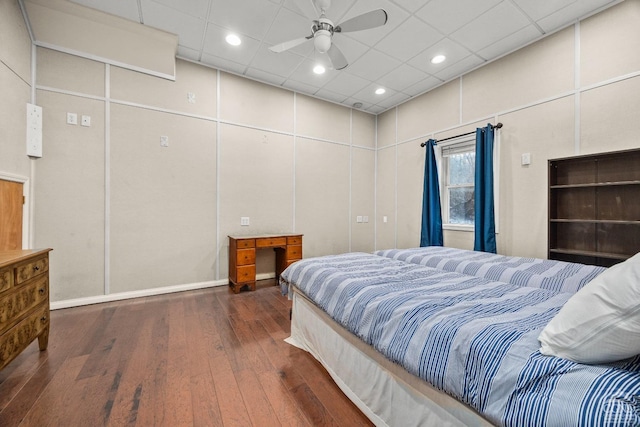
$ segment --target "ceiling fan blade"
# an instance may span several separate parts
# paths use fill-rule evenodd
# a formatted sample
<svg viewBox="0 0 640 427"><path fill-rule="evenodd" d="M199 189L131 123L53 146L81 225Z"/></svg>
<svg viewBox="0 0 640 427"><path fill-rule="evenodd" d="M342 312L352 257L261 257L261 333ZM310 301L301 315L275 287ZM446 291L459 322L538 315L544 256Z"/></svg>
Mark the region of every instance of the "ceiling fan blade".
<svg viewBox="0 0 640 427"><path fill-rule="evenodd" d="M327 53L333 65L334 69L339 70L343 69L348 66L348 62L340 49L333 43Z"/></svg>
<svg viewBox="0 0 640 427"><path fill-rule="evenodd" d="M360 15L350 19L340 24L334 28L334 31L339 32L346 32L359 31L377 27L386 24L388 16L385 10L381 9L377 9Z"/></svg>
<svg viewBox="0 0 640 427"><path fill-rule="evenodd" d="M302 44L303 43L312 38L312 36L308 36L301 38L292 40L275 45L269 48L272 52L279 53L290 49Z"/></svg>

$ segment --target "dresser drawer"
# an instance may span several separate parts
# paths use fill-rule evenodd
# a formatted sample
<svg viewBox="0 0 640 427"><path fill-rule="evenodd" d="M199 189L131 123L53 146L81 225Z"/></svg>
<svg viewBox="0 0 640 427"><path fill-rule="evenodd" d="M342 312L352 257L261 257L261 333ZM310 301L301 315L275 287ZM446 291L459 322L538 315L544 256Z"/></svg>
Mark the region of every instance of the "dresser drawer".
<svg viewBox="0 0 640 427"><path fill-rule="evenodd" d="M298 260L302 258L302 246L300 245L288 245L286 249L286 259L287 261L292 260Z"/></svg>
<svg viewBox="0 0 640 427"><path fill-rule="evenodd" d="M290 236L288 237L287 238L287 244L290 245L301 245L302 243L302 236Z"/></svg>
<svg viewBox="0 0 640 427"><path fill-rule="evenodd" d="M9 292L0 297L0 333L3 333L25 314L40 304L47 304L49 294L48 293L49 284L48 283L48 275L43 275L18 288L14 288L14 292Z"/></svg>
<svg viewBox="0 0 640 427"><path fill-rule="evenodd" d="M237 271L236 278L238 283L254 282L256 279L255 274L256 276L256 270L255 265L248 265L246 266L238 266Z"/></svg>
<svg viewBox="0 0 640 427"><path fill-rule="evenodd" d="M286 237L269 237L265 238L260 238L256 239L256 246L257 248L268 247L272 247L285 246L286 244Z"/></svg>
<svg viewBox="0 0 640 427"><path fill-rule="evenodd" d="M252 249L241 249L236 251L236 261L237 265L246 265L255 264L255 257L256 259L255 249L251 248Z"/></svg>
<svg viewBox="0 0 640 427"><path fill-rule="evenodd" d="M5 291L9 290L12 287L13 283L13 268L8 268L0 270L0 294Z"/></svg>
<svg viewBox="0 0 640 427"><path fill-rule="evenodd" d="M16 279L15 277L16 284L20 284L34 277L44 273L48 271L48 258L46 255L45 257L37 258L30 262L21 265L16 268Z"/></svg>
<svg viewBox="0 0 640 427"><path fill-rule="evenodd" d="M0 370L18 355L21 350L25 348L49 326L49 312L48 303L39 308L12 328L0 336Z"/></svg>

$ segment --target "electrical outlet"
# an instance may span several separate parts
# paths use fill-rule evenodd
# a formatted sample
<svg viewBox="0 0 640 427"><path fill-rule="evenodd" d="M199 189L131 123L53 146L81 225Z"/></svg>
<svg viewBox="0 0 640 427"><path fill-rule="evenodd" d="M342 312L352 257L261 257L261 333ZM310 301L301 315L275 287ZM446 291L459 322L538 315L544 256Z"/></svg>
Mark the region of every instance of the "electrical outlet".
<svg viewBox="0 0 640 427"><path fill-rule="evenodd" d="M240 225L243 226L249 226L250 224L250 218L248 217L241 217L240 221Z"/></svg>
<svg viewBox="0 0 640 427"><path fill-rule="evenodd" d="M356 222L358 223L362 223L363 221L363 217L361 216L357 216L356 218Z"/></svg>
<svg viewBox="0 0 640 427"><path fill-rule="evenodd" d="M81 125L86 127L90 127L91 125L91 117L86 115L82 115L81 118Z"/></svg>
<svg viewBox="0 0 640 427"><path fill-rule="evenodd" d="M196 100L196 95L194 93L190 92L187 93L187 98L189 103L195 104Z"/></svg>
<svg viewBox="0 0 640 427"><path fill-rule="evenodd" d="M160 139L160 143L161 147L168 147L169 143L168 142L168 136L161 136Z"/></svg>
<svg viewBox="0 0 640 427"><path fill-rule="evenodd" d="M367 216L363 216L363 221L361 222L368 223L369 221L369 217Z"/></svg>

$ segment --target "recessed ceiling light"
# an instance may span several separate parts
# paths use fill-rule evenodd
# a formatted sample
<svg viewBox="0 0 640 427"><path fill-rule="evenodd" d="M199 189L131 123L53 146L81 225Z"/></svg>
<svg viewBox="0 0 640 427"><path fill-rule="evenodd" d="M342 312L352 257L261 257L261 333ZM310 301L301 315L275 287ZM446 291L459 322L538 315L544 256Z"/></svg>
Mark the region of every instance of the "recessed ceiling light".
<svg viewBox="0 0 640 427"><path fill-rule="evenodd" d="M230 34L226 36L226 40L230 45L237 46L241 44L241 40L237 35L233 34Z"/></svg>
<svg viewBox="0 0 640 427"><path fill-rule="evenodd" d="M431 63L436 64L442 63L442 62L446 60L446 56L442 55L436 55L431 59Z"/></svg>
<svg viewBox="0 0 640 427"><path fill-rule="evenodd" d="M313 72L316 74L321 74L325 73L325 67L319 64L313 68Z"/></svg>
<svg viewBox="0 0 640 427"><path fill-rule="evenodd" d="M375 94L380 95L385 93L387 91L383 88L378 88L377 90L376 88Z"/></svg>

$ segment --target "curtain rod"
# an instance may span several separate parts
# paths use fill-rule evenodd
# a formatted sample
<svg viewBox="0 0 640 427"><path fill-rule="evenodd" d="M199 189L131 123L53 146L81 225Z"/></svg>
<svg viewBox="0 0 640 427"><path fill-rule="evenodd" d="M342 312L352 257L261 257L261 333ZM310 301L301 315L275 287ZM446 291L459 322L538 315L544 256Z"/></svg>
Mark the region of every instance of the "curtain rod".
<svg viewBox="0 0 640 427"><path fill-rule="evenodd" d="M453 136L445 138L440 140L436 140L436 142L440 142L445 141L463 136L474 134L476 133L476 131L472 131L470 132L469 132ZM499 129L503 127L503 124L500 122L495 125L491 125L491 126L494 130L495 128ZM426 142L422 142L424 143L421 143L421 147L425 147L426 146Z"/></svg>

